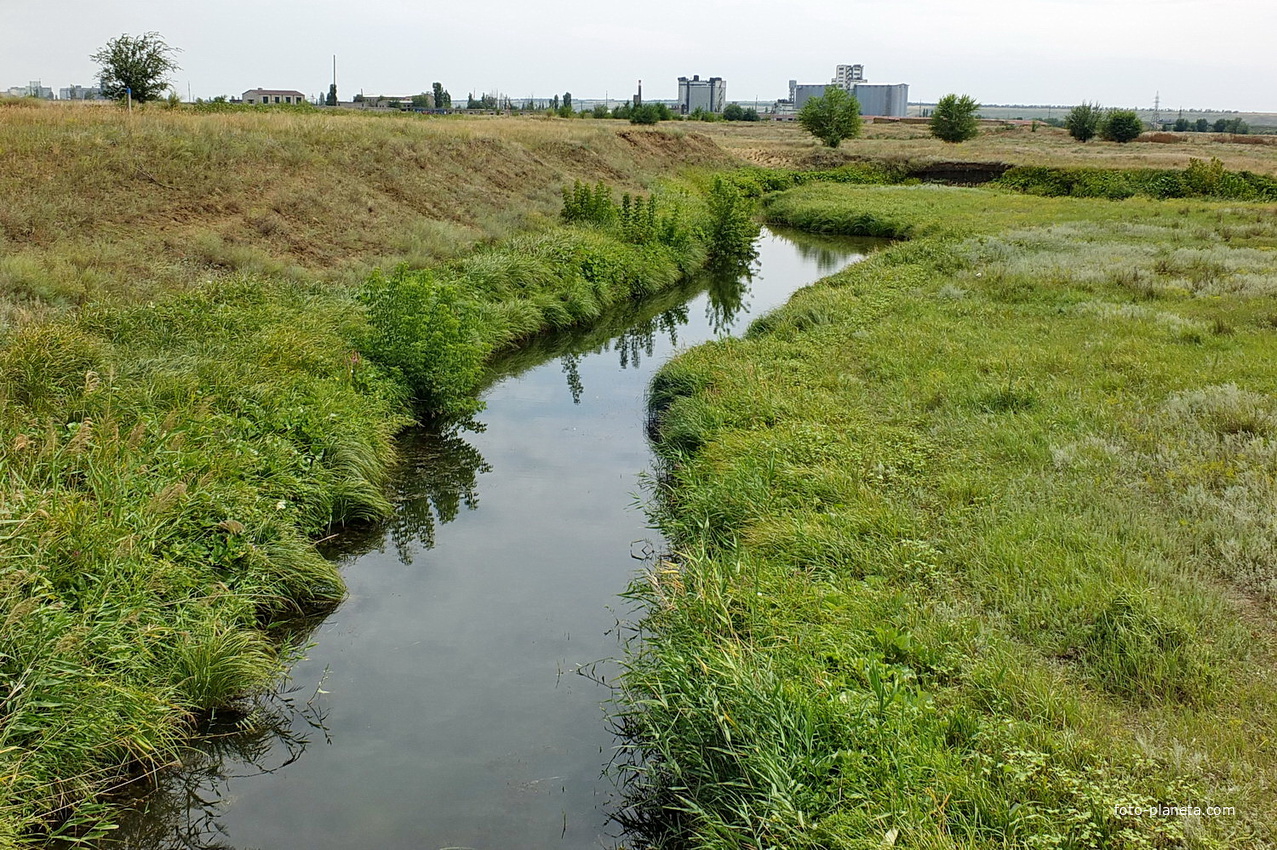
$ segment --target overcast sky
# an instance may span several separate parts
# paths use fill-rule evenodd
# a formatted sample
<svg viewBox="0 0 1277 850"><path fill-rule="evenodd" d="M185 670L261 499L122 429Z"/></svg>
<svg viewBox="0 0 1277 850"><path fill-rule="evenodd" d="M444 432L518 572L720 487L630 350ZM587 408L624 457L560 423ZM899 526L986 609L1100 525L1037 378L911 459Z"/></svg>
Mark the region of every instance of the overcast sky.
<svg viewBox="0 0 1277 850"><path fill-rule="evenodd" d="M674 98L680 74L725 77L729 100L770 102L787 94L787 82L828 83L838 63L863 64L869 82L909 83L911 101L931 101L948 92L967 93L983 103L1072 104L1086 100L1114 106L1151 107L1159 91L1163 109L1194 108L1277 111L1276 0L1038 0L654 0L641 4L599 0L469 0L453 4L353 0L62 0L56 3L0 0L0 90L38 80L50 88L92 83L97 71L89 55L117 34L156 31L182 52L173 82L182 95L238 94L249 88L294 88L311 95L326 91L336 53L340 94L412 94L439 80L455 97L496 91L520 98L571 91L576 98L629 97L641 77L647 98Z"/></svg>

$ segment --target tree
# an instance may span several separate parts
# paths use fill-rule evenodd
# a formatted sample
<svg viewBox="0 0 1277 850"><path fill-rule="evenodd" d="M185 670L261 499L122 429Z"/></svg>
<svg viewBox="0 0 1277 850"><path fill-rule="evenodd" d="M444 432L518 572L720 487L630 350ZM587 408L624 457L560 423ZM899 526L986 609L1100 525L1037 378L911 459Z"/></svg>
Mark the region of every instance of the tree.
<svg viewBox="0 0 1277 850"><path fill-rule="evenodd" d="M171 56L181 50L169 46L157 32L148 32L135 37L124 34L107 42L105 46L92 55L91 59L100 65L99 83L103 96L111 99L124 100L130 93L133 101L144 102L162 97L169 87L168 74L180 68Z"/></svg>
<svg viewBox="0 0 1277 850"><path fill-rule="evenodd" d="M1097 104L1083 102L1071 109L1065 118L1065 124L1070 136L1079 141L1085 143L1097 135L1103 112Z"/></svg>
<svg viewBox="0 0 1277 850"><path fill-rule="evenodd" d="M338 106L339 102L336 83L331 83L324 105L332 107Z"/></svg>
<svg viewBox="0 0 1277 850"><path fill-rule="evenodd" d="M932 114L930 126L931 135L948 143L957 143L971 139L978 135L978 127L976 114L981 105L968 95L960 96L950 93L940 99Z"/></svg>
<svg viewBox="0 0 1277 850"><path fill-rule="evenodd" d="M1144 131L1143 123L1136 112L1132 110L1113 109L1108 111L1102 123L1100 130L1101 136L1106 140L1121 143L1129 142L1137 138Z"/></svg>
<svg viewBox="0 0 1277 850"><path fill-rule="evenodd" d="M1196 132L1208 132L1210 128L1210 124L1206 118L1198 118L1195 123L1195 128Z"/></svg>
<svg viewBox="0 0 1277 850"><path fill-rule="evenodd" d="M797 120L802 127L831 148L837 148L843 139L859 136L861 128L860 105L856 98L840 87L827 86L824 95L808 99L798 113Z"/></svg>
<svg viewBox="0 0 1277 850"><path fill-rule="evenodd" d="M744 109L737 103L730 103L724 109L722 115L723 119L727 121L739 121L744 120Z"/></svg>
<svg viewBox="0 0 1277 850"><path fill-rule="evenodd" d="M438 109L446 109L451 107L451 99L450 95L442 86L439 82L432 83L432 90L434 98L434 106Z"/></svg>
<svg viewBox="0 0 1277 850"><path fill-rule="evenodd" d="M657 103L648 103L637 106L627 108L623 117L629 117L631 124L655 124L662 120L671 120L671 113L665 104Z"/></svg>

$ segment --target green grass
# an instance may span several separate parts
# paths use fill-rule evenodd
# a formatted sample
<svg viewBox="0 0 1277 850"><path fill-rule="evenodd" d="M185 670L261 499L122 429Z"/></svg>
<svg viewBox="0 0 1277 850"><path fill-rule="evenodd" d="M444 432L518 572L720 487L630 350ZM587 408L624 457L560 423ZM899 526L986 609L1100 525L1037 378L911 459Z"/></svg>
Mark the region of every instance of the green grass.
<svg viewBox="0 0 1277 850"><path fill-rule="evenodd" d="M280 274L226 275L185 293L142 304L98 303L15 330L0 351L0 532L0 686L7 690L0 732L0 834L92 840L111 827L112 810L98 795L173 761L202 718L238 709L278 679L295 647L278 637L290 620L330 608L345 595L341 577L309 542L344 524L381 520L392 512L385 493L396 433L416 414L462 417L479 409L476 396L494 360L539 334L591 324L619 306L673 287L702 266L722 241L711 204L671 184L643 209L661 210L667 225L657 230L609 225L559 225L496 243L430 269L376 273L352 293Z"/></svg>
<svg viewBox="0 0 1277 850"><path fill-rule="evenodd" d="M765 212L781 222L831 232L882 232L914 238L798 294L789 305L757 322L746 339L717 342L683 354L657 376L650 396L665 470L652 510L678 553L630 591L644 609L643 642L632 649L618 721L634 740L637 819L655 844L706 847L1265 847L1277 840L1274 684L1272 487L1277 348L1271 283L1277 279L1277 210L1237 203L1025 197L996 190L812 185L767 197ZM1137 818L1116 814L1115 805L1234 806L1229 817Z"/></svg>

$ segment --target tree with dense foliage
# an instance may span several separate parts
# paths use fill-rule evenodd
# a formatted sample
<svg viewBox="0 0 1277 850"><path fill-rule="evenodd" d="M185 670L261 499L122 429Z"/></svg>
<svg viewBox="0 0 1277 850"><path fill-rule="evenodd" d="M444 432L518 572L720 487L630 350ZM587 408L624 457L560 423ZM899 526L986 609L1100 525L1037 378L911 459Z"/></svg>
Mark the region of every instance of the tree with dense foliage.
<svg viewBox="0 0 1277 850"><path fill-rule="evenodd" d="M737 121L744 120L744 109L737 103L730 103L724 109L722 116L725 121Z"/></svg>
<svg viewBox="0 0 1277 850"><path fill-rule="evenodd" d="M610 112L605 104L596 104L592 110L592 116L595 118L606 118L610 117Z"/></svg>
<svg viewBox="0 0 1277 850"><path fill-rule="evenodd" d="M131 94L132 99L140 103L160 98L169 87L169 74L179 68L172 56L180 50L168 45L157 32L148 32L136 37L125 34L108 41L106 45L92 55L91 59L100 65L99 83L103 96L110 99L123 100Z"/></svg>
<svg viewBox="0 0 1277 850"><path fill-rule="evenodd" d="M958 143L974 138L978 133L977 112L981 105L968 95L958 95L950 93L940 99L931 116L930 129L932 136L950 143Z"/></svg>
<svg viewBox="0 0 1277 850"><path fill-rule="evenodd" d="M1195 123L1195 128L1196 132L1207 132L1210 128L1210 124L1206 118L1198 118Z"/></svg>
<svg viewBox="0 0 1277 850"><path fill-rule="evenodd" d="M451 108L451 96L442 86L439 82L432 83L432 92L434 96L434 104L436 109L444 109Z"/></svg>
<svg viewBox="0 0 1277 850"><path fill-rule="evenodd" d="M1113 109L1108 111L1101 125L1100 132L1103 139L1124 144L1137 138L1143 131L1144 127L1142 121L1134 110Z"/></svg>
<svg viewBox="0 0 1277 850"><path fill-rule="evenodd" d="M796 117L800 125L823 143L832 148L837 148L844 139L859 136L861 129L860 105L857 99L845 90L836 86L827 86L824 95L807 99Z"/></svg>
<svg viewBox="0 0 1277 850"><path fill-rule="evenodd" d="M628 107L625 115L619 117L628 117L632 124L642 124L651 125L663 120L670 120L672 116L667 106L660 103L647 103L633 107Z"/></svg>
<svg viewBox="0 0 1277 850"><path fill-rule="evenodd" d="M325 102L326 106L334 107L338 105L339 101L338 98L337 87L335 83L329 85L330 87Z"/></svg>
<svg viewBox="0 0 1277 850"><path fill-rule="evenodd" d="M1065 119L1065 124L1070 136L1079 141L1085 143L1097 135L1103 114L1101 109L1097 104L1082 102L1070 110Z"/></svg>

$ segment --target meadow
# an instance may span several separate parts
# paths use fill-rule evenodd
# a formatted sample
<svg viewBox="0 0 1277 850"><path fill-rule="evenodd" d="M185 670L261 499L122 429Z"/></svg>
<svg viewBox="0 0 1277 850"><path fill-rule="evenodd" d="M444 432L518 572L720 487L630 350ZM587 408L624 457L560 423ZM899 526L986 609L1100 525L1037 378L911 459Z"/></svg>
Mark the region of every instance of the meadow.
<svg viewBox="0 0 1277 850"><path fill-rule="evenodd" d="M888 235L907 240L797 294L786 307L756 322L746 337L689 350L664 368L651 389L652 429L665 472L652 491L653 517L676 544L669 558L630 588L645 617L630 659L617 721L633 742L634 824L657 846L721 848L1270 847L1277 839L1277 768L1271 743L1277 735L1273 490L1277 419L1277 208L1271 203L1186 199L1041 197L1004 187L870 186L821 182L763 196L769 221L830 232Z"/></svg>

